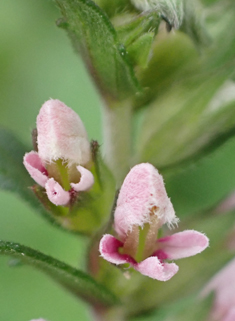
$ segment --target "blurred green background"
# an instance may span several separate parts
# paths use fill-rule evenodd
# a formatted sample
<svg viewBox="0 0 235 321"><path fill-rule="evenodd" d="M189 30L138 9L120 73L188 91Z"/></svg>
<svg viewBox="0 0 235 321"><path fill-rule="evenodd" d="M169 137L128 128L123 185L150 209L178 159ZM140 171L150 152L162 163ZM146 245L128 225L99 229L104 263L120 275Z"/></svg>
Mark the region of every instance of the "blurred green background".
<svg viewBox="0 0 235 321"><path fill-rule="evenodd" d="M14 132L28 147L28 152L31 148L31 131L35 126L35 119L41 104L50 98L58 98L74 109L79 114L87 129L90 139L97 139L102 145L101 114L101 100L86 71L81 60L74 52L64 31L57 28L55 22L60 16L59 12L51 1L43 0L0 0L0 124ZM90 314L85 303L77 300L44 275L28 267L8 267L9 258L0 257L0 320L15 321L27 321L34 318L42 317L50 321L61 321L90 320ZM180 218L189 213L193 213L209 207L235 188L235 138L230 141L208 158L201 160L196 164L188 166L173 175L166 178L167 189L177 213ZM0 191L1 208L0 217L0 239L18 242L36 249L83 269L85 255L86 241L81 238L60 231L50 226L27 205L16 196L10 193Z"/></svg>

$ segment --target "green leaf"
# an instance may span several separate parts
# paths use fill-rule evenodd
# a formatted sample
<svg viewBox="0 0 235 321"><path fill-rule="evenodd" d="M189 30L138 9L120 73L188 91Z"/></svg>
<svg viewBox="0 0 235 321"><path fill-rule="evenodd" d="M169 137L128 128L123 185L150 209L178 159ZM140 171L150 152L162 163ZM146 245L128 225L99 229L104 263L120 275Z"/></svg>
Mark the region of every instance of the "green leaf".
<svg viewBox="0 0 235 321"><path fill-rule="evenodd" d="M147 35L148 33L156 35L158 30L161 19L159 17L155 12L150 12L152 13L147 12L137 16L133 16L132 14L126 15L124 17L120 16L119 18L115 20L115 27L119 38L127 48L128 52L131 45L135 42L141 37Z"/></svg>
<svg viewBox="0 0 235 321"><path fill-rule="evenodd" d="M28 174L23 165L23 157L27 148L12 134L5 129L1 128L0 131L0 156L1 154L0 161L0 187L3 189L8 190L19 193L26 198L29 196L30 192L27 187L32 185L32 181Z"/></svg>
<svg viewBox="0 0 235 321"><path fill-rule="evenodd" d="M135 108L148 107L148 103L149 103L165 93L169 94L170 89L171 91L171 86L177 82L190 72L188 69L192 64L197 63L197 53L191 39L181 32L176 32L174 33L159 33L154 42L152 48L151 58L149 61L147 68L140 71L138 76L142 87L146 89L145 93L138 97L134 102Z"/></svg>
<svg viewBox="0 0 235 321"><path fill-rule="evenodd" d="M123 13L124 9L125 9L126 12L130 12L135 11L134 7L132 5L129 1L123 0L111 0L113 1L107 0L94 0L94 1L98 6L102 8L110 18Z"/></svg>
<svg viewBox="0 0 235 321"><path fill-rule="evenodd" d="M145 162L148 161L163 169L171 167L186 161L195 160L213 151L235 134L235 97L231 97L231 99L227 101L223 98L226 92L226 85L227 73L223 74L215 74L212 78L202 82L198 87L178 86L171 88L171 94L162 97L149 107L148 112L144 121L142 135L139 141L139 146L140 160ZM217 102L222 100L222 104Z"/></svg>
<svg viewBox="0 0 235 321"><path fill-rule="evenodd" d="M213 302L213 295L208 296L207 298L203 299L203 301L199 299L199 294L195 295L192 295L186 298L177 301L173 303L162 307L153 312L149 316L139 317L130 320L133 321L189 321L187 320L194 321L204 321L208 320L208 316Z"/></svg>
<svg viewBox="0 0 235 321"><path fill-rule="evenodd" d="M64 263L44 254L25 246L16 243L0 241L0 254L9 255L17 259L18 258L24 263L32 266L44 272L63 286L75 295L80 297L86 301L92 304L98 304L103 306L107 306L114 305L119 303L118 299L109 291L101 285L96 282L93 278L85 273L74 268Z"/></svg>
<svg viewBox="0 0 235 321"><path fill-rule="evenodd" d="M178 165L184 165L184 161L191 161L203 156L212 151L234 135L235 125L235 109L234 107L235 99L232 95L227 93L226 87L232 86L229 81L234 75L235 56L234 53L234 43L235 35L234 30L228 30L221 38L216 41L217 48L212 47L206 52L202 58L193 60L189 63L187 68L178 73L175 78L175 82L166 90L159 95L148 107L140 134L141 138L138 144L139 161L148 161L163 169ZM224 98L228 96L228 100Z"/></svg>
<svg viewBox="0 0 235 321"><path fill-rule="evenodd" d="M200 49L211 44L211 40L205 26L205 24L203 20L203 11L199 1L196 0L192 1L184 0L184 11L185 11L183 23L180 29L184 32L192 39L196 46Z"/></svg>
<svg viewBox="0 0 235 321"><path fill-rule="evenodd" d="M166 320L171 321L199 321L197 320L203 321L207 321L209 316L210 311L212 307L214 297L213 295L209 295L209 296L202 300L199 299L199 295L194 295L181 301L170 312L167 308L168 315L166 319Z"/></svg>
<svg viewBox="0 0 235 321"><path fill-rule="evenodd" d="M127 50L129 58L132 64L142 68L146 68L148 64L150 56L152 52L152 47L153 41L158 31L159 25L161 21L159 15L155 12L147 12L137 16L135 16L132 14L126 14L118 16L115 20L115 27L119 38L125 46Z"/></svg>
<svg viewBox="0 0 235 321"><path fill-rule="evenodd" d="M134 64L143 68L146 68L148 64L152 46L155 34L150 32L143 35L135 41L132 45L128 47L128 53L130 57L130 58Z"/></svg>
<svg viewBox="0 0 235 321"><path fill-rule="evenodd" d="M125 47L119 41L115 30L105 13L91 0L55 0L60 9L64 19L63 25L67 30L74 44L76 50L80 52L88 68L98 87L105 98L119 99L124 99L140 90L140 88L132 67L128 60L128 56Z"/></svg>

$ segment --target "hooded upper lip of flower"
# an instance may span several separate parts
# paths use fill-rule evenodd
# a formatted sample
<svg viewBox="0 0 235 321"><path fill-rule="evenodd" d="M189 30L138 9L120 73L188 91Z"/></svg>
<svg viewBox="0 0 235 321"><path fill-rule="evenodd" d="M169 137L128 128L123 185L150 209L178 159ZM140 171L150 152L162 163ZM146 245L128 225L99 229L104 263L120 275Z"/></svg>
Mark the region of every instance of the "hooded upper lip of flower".
<svg viewBox="0 0 235 321"><path fill-rule="evenodd" d="M120 191L117 202L117 206L114 215L114 228L118 236L118 239L111 235L107 234L103 236L100 242L100 252L102 257L106 260L116 265L128 263L136 270L145 275L161 281L167 281L178 272L178 266L174 263L164 263L166 259L173 260L192 256L203 251L208 246L209 242L208 238L202 233L192 230L186 230L157 240L157 234L160 227L166 223L170 226L177 224L178 220L175 214L171 201L167 196L162 177L152 165L147 163L143 163L133 167L125 179Z"/></svg>
<svg viewBox="0 0 235 321"><path fill-rule="evenodd" d="M27 170L33 179L41 186L45 188L49 200L56 205L66 205L70 200L72 191L86 191L93 185L94 181L92 173L84 167L88 164L91 158L90 147L85 128L80 118L75 112L60 101L51 99L43 104L37 118L37 130L38 134L37 138L38 148L38 152L32 151L25 154L23 162ZM53 175L53 173L56 161L62 169L66 168L68 178L66 184L67 186L66 191L62 186L63 184L57 181ZM48 175L50 170L52 175Z"/></svg>
<svg viewBox="0 0 235 321"><path fill-rule="evenodd" d="M215 292L214 300L214 304L212 308L211 315L211 320L222 321L234 321L235 319L235 272L235 258L231 261L210 280L201 293L201 298L206 296L213 291Z"/></svg>

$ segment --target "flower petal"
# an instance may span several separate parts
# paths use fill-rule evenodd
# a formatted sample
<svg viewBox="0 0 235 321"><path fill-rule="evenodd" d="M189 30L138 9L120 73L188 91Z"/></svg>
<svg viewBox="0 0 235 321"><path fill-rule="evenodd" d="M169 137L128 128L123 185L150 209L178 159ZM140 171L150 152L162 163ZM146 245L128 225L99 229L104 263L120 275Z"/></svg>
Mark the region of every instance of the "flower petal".
<svg viewBox="0 0 235 321"><path fill-rule="evenodd" d="M132 265L137 263L128 255L126 254L120 254L118 250L119 250L119 248L123 247L123 243L111 235L107 234L102 237L102 238L100 242L99 249L100 253L103 258L111 263L119 265L120 264L131 263Z"/></svg>
<svg viewBox="0 0 235 321"><path fill-rule="evenodd" d="M126 254L120 254L118 249L123 247L123 243L111 235L105 234L101 240L99 250L103 258L111 263L119 265L119 264L123 264L128 263L137 271L146 276L162 281L166 281L175 275L178 271L178 266L173 263L167 264L169 263L161 263L157 257L150 257L143 261L138 263L130 256Z"/></svg>
<svg viewBox="0 0 235 321"><path fill-rule="evenodd" d="M232 260L214 276L212 278L206 285L203 290L201 294L202 298L207 296L209 293L214 292L215 294L214 305L212 309L212 316L220 320L224 320L221 318L227 314L231 309L235 307L235 272L234 274L235 268L235 258Z"/></svg>
<svg viewBox="0 0 235 321"><path fill-rule="evenodd" d="M94 179L93 175L90 171L85 168L81 166L77 166L77 170L81 173L81 177L79 183L72 183L70 184L73 189L78 192L81 191L86 191L90 189L94 183Z"/></svg>
<svg viewBox="0 0 235 321"><path fill-rule="evenodd" d="M70 198L70 193L62 188L61 185L52 178L50 178L45 185L45 190L46 188L47 195L50 201L56 205L65 205L69 202Z"/></svg>
<svg viewBox="0 0 235 321"><path fill-rule="evenodd" d="M177 219L171 202L167 195L162 177L154 166L148 163L143 163L133 167L126 177L121 188L117 201L117 205L114 216L115 224L115 230L123 241L127 234L132 228L134 226L142 226L146 223L151 223L153 215L156 215L159 222L159 227L163 224L173 225L179 220Z"/></svg>
<svg viewBox="0 0 235 321"><path fill-rule="evenodd" d="M91 158L90 145L85 128L80 118L72 109L68 107L62 102L58 100L50 99L43 104L37 117L38 143L38 147L40 158L49 163L53 160L64 159L68 161L68 165L77 164L85 165L89 162Z"/></svg>
<svg viewBox="0 0 235 321"><path fill-rule="evenodd" d="M192 256L197 254L203 251L209 245L209 241L207 237L203 234L199 232L192 230L185 230L185 231L173 234L164 238L158 239L157 244L158 242L160 249L153 254L160 258L167 259L178 259ZM163 258L162 255L166 255Z"/></svg>
<svg viewBox="0 0 235 321"><path fill-rule="evenodd" d="M235 307L233 308L231 308L222 320L223 321L234 321L235 319Z"/></svg>
<svg viewBox="0 0 235 321"><path fill-rule="evenodd" d="M148 258L141 262L136 264L134 268L142 274L151 278L156 279L160 281L166 281L170 279L177 273L179 268L178 267L175 263L161 263L159 259L158 258L153 256Z"/></svg>
<svg viewBox="0 0 235 321"><path fill-rule="evenodd" d="M23 163L30 175L35 181L37 183L41 186L44 187L48 179L47 172L47 171L43 165L41 160L37 152L33 151L29 152L31 153L26 153L23 160Z"/></svg>

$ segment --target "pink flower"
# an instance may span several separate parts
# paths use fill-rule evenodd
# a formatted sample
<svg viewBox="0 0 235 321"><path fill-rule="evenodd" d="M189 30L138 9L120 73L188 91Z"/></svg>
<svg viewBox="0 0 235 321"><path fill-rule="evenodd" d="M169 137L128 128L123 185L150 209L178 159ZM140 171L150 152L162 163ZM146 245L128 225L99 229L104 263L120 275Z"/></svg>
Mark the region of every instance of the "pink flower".
<svg viewBox="0 0 235 321"><path fill-rule="evenodd" d="M118 236L118 238L108 234L104 235L100 242L100 251L101 255L105 260L118 265L128 263L136 270L145 275L161 281L167 281L178 272L178 266L174 263L166 263L165 260L173 260L191 256L201 252L208 246L209 242L207 237L203 234L192 230L188 230L171 235L163 238L157 239L158 232L162 225L166 223L170 227L177 224L178 220L176 216L171 202L166 193L162 176L158 172L151 164L145 163L134 166L125 179L120 191L117 202L117 206L114 215L114 228Z"/></svg>
<svg viewBox="0 0 235 321"><path fill-rule="evenodd" d="M93 185L94 181L92 173L83 166L88 166L91 158L90 146L85 128L80 118L75 112L60 101L52 99L44 103L40 110L37 120L37 130L38 134L37 138L38 148L38 152L33 151L25 154L23 163L31 176L39 185L45 188L49 200L56 205L64 205L68 204L72 196L75 192L86 191Z"/></svg>
<svg viewBox="0 0 235 321"><path fill-rule="evenodd" d="M205 287L202 292L202 297L206 296L213 291L215 295L214 304L212 308L211 316L210 320L217 321L235 321L235 258L226 265L226 266L213 277Z"/></svg>
<svg viewBox="0 0 235 321"><path fill-rule="evenodd" d="M34 319L30 321L45 321L47 320L41 318L39 319Z"/></svg>

